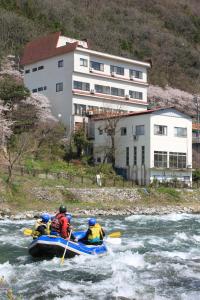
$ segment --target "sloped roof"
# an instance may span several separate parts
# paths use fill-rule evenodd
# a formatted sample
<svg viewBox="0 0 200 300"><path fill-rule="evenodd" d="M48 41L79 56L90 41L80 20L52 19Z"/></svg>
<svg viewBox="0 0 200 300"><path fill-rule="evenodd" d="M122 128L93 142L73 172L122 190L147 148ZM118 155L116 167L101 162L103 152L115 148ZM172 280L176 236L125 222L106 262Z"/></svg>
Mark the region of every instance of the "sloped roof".
<svg viewBox="0 0 200 300"><path fill-rule="evenodd" d="M60 32L55 32L57 33L52 33L47 35L47 36L40 37L27 43L24 49L24 52L22 57L20 61L21 65L26 65L34 63L38 61L50 58L54 56L61 55L72 51L75 50L78 44L77 42L72 43L56 48L58 41L59 38L61 34Z"/></svg>
<svg viewBox="0 0 200 300"><path fill-rule="evenodd" d="M148 114L158 111L169 109L174 109L186 115L191 117L191 116L179 110L173 106L168 106L170 107L157 107L153 109L151 109L140 111L125 113L120 113L122 114L117 113L116 115L106 115L96 116L94 118L95 121L101 120L109 118L121 118L125 117L141 115Z"/></svg>

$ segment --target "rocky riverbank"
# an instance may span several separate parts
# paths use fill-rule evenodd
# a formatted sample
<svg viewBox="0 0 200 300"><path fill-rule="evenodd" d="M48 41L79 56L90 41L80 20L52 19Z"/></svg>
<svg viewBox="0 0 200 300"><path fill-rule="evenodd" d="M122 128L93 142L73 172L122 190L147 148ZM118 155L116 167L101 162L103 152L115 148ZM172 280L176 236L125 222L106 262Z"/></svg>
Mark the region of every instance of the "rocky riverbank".
<svg viewBox="0 0 200 300"><path fill-rule="evenodd" d="M120 210L118 209L111 209L107 210L99 209L75 209L71 211L70 212L75 216L117 216L140 215L161 215L175 213L200 213L200 210L197 210L192 207L167 206L165 207L141 207L125 208ZM26 211L18 213L13 214L13 213L10 209L6 208L5 210L0 210L0 220L8 219L15 220L21 220L26 219L30 220L36 218L36 217L41 215L44 211L40 210L36 211ZM51 210L50 214L54 215L56 213L52 211Z"/></svg>
<svg viewBox="0 0 200 300"><path fill-rule="evenodd" d="M68 188L61 186L56 186L56 188L33 188L31 193L34 193L35 200L37 205L35 209L27 206L22 209L18 209L17 205L13 206L5 201L1 201L0 214L0 220L7 219L17 220L26 219L32 219L36 216L40 216L42 212L47 211L53 216L60 203L65 203L70 213L76 216L124 216L137 214L138 215L158 215L176 213L200 213L200 192L197 190L164 190L160 191L155 189L135 188L130 189L126 188L121 189L117 188ZM70 198L63 198L70 193ZM54 199L57 199L56 204Z"/></svg>

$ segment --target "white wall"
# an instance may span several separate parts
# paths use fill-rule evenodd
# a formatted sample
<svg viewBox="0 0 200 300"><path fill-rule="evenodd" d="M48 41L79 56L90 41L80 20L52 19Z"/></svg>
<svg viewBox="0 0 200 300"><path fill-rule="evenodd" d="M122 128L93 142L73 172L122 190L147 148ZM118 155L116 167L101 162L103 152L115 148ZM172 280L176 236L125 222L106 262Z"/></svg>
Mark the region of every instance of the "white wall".
<svg viewBox="0 0 200 300"><path fill-rule="evenodd" d="M88 58L88 60L99 62L104 64L104 72L94 70L94 72L105 75L110 76L110 65L119 66L119 67L123 67L125 68L123 77L122 75L117 75L116 73L116 77L124 79L130 79L129 74L129 69L132 69L137 70L143 72L143 78L141 79L134 79L137 81L141 83L146 83L147 81L147 68L148 67L144 66L144 63L137 61L137 63L131 62L131 60L129 59L125 59L121 57L111 55L99 52L92 51L78 48L75 52L75 62L76 60L75 67L75 71L80 72L83 70L79 65L80 57L87 58ZM128 62L125 61L128 60Z"/></svg>
<svg viewBox="0 0 200 300"><path fill-rule="evenodd" d="M72 82L73 60L73 53L70 53L51 58L34 64L28 65L25 68L25 70L30 69L30 74L24 74L24 83L31 91L36 88L45 86L47 87L46 91L42 91L41 93L48 97L51 103L52 107L52 113L57 117L60 113L62 116L62 120L64 123L69 125L69 120L72 113ZM63 82L63 92L56 92L56 83L60 83L58 82ZM44 66L44 70L39 70L35 72L32 72L32 68L38 67L42 65ZM64 67L58 68L58 61L63 59L64 63Z"/></svg>
<svg viewBox="0 0 200 300"><path fill-rule="evenodd" d="M151 113L127 117L122 119L117 123L116 138L116 167L123 168L127 168L129 177L131 179L138 180L140 184L149 183L156 176L162 178L164 173L167 179L169 179L175 176L179 179L182 180L188 176L190 181L192 180L192 169L176 170L154 168L154 151L181 152L187 153L187 165L192 165L192 142L191 138L192 132L192 123L191 119L185 115L180 113L174 109L166 109ZM105 154L106 145L109 147L111 139L105 132L100 136L98 128L105 128L107 122L104 120L95 121L94 157L96 161L99 156L102 162ZM154 135L154 124L159 125L164 125L168 126L168 136L160 136ZM174 137L174 127L180 127L187 128L188 138ZM135 129L136 125L145 125L145 134L137 137L137 140L134 139ZM142 167L141 158L141 147L145 145L145 165ZM134 166L133 159L133 150L135 145L137 148L137 166ZM120 127L127 127L127 136L121 136ZM129 167L126 166L126 147L129 147Z"/></svg>
<svg viewBox="0 0 200 300"><path fill-rule="evenodd" d="M52 107L52 111L55 116L62 115L62 121L69 126L70 121L74 112L73 103L115 109L121 109L127 111L133 111L146 110L147 106L147 67L141 63L131 63L131 60L124 59L109 55L106 55L110 58L105 58L106 54L96 52L83 48L79 48L73 52L51 58L29 65L25 66L25 70L30 69L30 74L24 74L24 80L25 84L31 91L40 87L46 87L47 89L39 92L49 97ZM128 101L125 97L120 97L112 95L108 95L110 99L104 94L98 94L92 95L89 93L86 95L72 94L73 84L73 80L81 81L90 83L90 89L94 89L95 84L103 85L113 87L120 88L125 90L125 95L129 95L129 90L135 91L143 93L143 100L135 99L130 98ZM105 67L105 72L90 72L90 60L104 63ZM124 76L117 75L113 78L110 73L110 65L121 66L125 68L125 72ZM129 77L129 69L139 70L143 72L143 79L134 79L132 82ZM60 36L57 47L63 46L68 42L74 42L75 40ZM58 83L63 81L63 92L56 92L56 83ZM80 66L80 65L80 58L88 59L88 67ZM62 59L64 60L64 68L58 68L57 62ZM44 69L32 73L32 68L37 68L44 65ZM87 43L83 45L87 47ZM98 55L93 54L98 53Z"/></svg>

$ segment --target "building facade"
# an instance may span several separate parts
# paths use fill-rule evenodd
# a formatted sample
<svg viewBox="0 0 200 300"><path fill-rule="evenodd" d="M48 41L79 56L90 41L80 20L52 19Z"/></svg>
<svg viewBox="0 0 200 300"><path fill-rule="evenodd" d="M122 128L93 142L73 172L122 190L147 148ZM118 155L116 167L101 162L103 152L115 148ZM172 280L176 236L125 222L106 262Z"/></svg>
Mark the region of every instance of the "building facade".
<svg viewBox="0 0 200 300"><path fill-rule="evenodd" d="M111 130L114 130L114 143L115 167L129 179L133 180L137 183L142 185L151 183L154 179L161 181L167 181L178 180L184 182L190 186L192 182L192 121L190 116L182 113L174 108L161 108L132 113L111 118L97 118L93 120L94 128L94 155L95 163L101 163L109 160L109 153L112 147Z"/></svg>
<svg viewBox="0 0 200 300"><path fill-rule="evenodd" d="M44 37L39 38L28 43L25 48L21 63L24 67L24 83L32 93L42 93L50 99L53 114L60 117L63 123L71 127L77 126L83 122L88 122L88 116L106 111L139 111L147 109L147 70L150 66L149 63L129 59L104 53L90 50L86 41L80 41L61 36L60 33L54 33Z"/></svg>

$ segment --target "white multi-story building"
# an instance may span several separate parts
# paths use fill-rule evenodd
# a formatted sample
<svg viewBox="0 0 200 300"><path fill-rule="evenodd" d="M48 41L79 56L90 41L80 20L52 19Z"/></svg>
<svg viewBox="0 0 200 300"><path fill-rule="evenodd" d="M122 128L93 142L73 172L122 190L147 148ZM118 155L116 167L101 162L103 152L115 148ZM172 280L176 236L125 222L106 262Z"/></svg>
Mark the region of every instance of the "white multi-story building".
<svg viewBox="0 0 200 300"><path fill-rule="evenodd" d="M39 38L28 43L25 47L21 63L24 67L24 81L26 86L34 93L38 92L47 96L50 100L52 106L52 110L55 116L59 116L65 124L72 126L81 124L83 121L87 122L87 116L93 114L106 110L128 111L139 111L147 109L147 70L150 66L149 63L129 59L104 53L90 50L86 41L80 41L61 36L60 33L54 33L44 37Z"/></svg>
<svg viewBox="0 0 200 300"><path fill-rule="evenodd" d="M147 184L153 181L154 178L160 181L168 181L176 179L191 184L192 180L192 122L191 117L173 108L159 108L155 109L131 113L124 115L119 115L107 118L105 117L94 119L94 159L97 164L108 160L111 147L114 151L115 157L115 167L120 169L121 173L140 184ZM113 146L112 146L112 132L115 132Z"/></svg>

